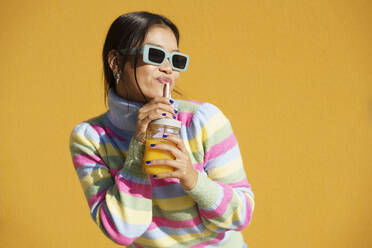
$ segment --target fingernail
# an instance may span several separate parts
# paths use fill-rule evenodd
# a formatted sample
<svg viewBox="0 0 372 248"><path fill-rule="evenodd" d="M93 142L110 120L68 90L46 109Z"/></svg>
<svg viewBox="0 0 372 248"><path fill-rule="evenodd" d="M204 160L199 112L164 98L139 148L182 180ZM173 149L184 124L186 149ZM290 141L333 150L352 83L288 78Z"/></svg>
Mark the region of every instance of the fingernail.
<svg viewBox="0 0 372 248"><path fill-rule="evenodd" d="M163 138L165 138L169 135L163 135Z"/></svg>
<svg viewBox="0 0 372 248"><path fill-rule="evenodd" d="M156 175L151 176L154 178L155 178L158 176Z"/></svg>
<svg viewBox="0 0 372 248"><path fill-rule="evenodd" d="M172 105L174 102L171 98L169 101Z"/></svg>
<svg viewBox="0 0 372 248"><path fill-rule="evenodd" d="M149 146L154 147L155 147L155 144L152 144Z"/></svg>
<svg viewBox="0 0 372 248"><path fill-rule="evenodd" d="M173 116L173 119L176 119L176 116Z"/></svg>
<svg viewBox="0 0 372 248"><path fill-rule="evenodd" d="M146 164L150 164L152 162L150 161L146 161Z"/></svg>
<svg viewBox="0 0 372 248"><path fill-rule="evenodd" d="M162 113L162 116L166 116L166 113Z"/></svg>
<svg viewBox="0 0 372 248"><path fill-rule="evenodd" d="M175 114L177 114L179 112L176 110L174 110Z"/></svg>

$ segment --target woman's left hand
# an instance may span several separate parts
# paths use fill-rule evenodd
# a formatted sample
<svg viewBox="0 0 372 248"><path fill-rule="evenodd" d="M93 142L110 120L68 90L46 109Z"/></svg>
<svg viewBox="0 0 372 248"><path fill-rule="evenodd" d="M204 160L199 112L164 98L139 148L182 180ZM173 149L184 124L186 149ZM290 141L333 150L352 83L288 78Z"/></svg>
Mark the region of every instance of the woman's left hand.
<svg viewBox="0 0 372 248"><path fill-rule="evenodd" d="M154 178L158 179L171 178L176 178L180 179L180 183L182 187L186 190L191 190L196 184L198 178L198 174L191 162L191 160L182 140L178 135L170 135L162 139L175 143L175 146L168 144L157 144L150 149L157 149L167 151L171 153L175 158L175 160L165 159L151 160L150 164L144 166L165 165L173 167L175 169L173 172L165 173L154 175Z"/></svg>

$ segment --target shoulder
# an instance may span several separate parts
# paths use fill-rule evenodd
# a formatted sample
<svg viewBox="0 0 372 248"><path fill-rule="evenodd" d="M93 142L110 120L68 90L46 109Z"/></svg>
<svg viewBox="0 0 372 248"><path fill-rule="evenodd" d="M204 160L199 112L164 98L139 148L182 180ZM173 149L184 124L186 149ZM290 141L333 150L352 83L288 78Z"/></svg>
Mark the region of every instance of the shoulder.
<svg viewBox="0 0 372 248"><path fill-rule="evenodd" d="M181 120L183 123L186 122L186 127L193 123L197 125L204 124L208 122L212 123L220 121L225 122L229 120L226 117L220 109L220 108L213 104L208 102L203 102L192 100L178 100L179 120Z"/></svg>
<svg viewBox="0 0 372 248"><path fill-rule="evenodd" d="M99 137L100 129L102 129L104 118L104 114L101 114L101 115L94 117L84 121L82 121L75 125L72 130L70 134L70 142L75 139L79 137L82 138L82 137L87 138L94 142L98 142L99 141Z"/></svg>
<svg viewBox="0 0 372 248"><path fill-rule="evenodd" d="M194 100L177 100L177 105L179 112L187 112L196 114L197 113L213 113L222 112L217 106L211 103L207 102L202 102Z"/></svg>

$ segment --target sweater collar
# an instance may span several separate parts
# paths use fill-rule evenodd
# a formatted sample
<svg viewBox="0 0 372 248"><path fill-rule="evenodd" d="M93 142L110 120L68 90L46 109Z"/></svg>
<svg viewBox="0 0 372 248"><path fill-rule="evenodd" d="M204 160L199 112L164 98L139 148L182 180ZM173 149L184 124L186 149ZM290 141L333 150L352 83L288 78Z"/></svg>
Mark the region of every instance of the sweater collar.
<svg viewBox="0 0 372 248"><path fill-rule="evenodd" d="M143 103L127 100L117 95L114 89L110 87L108 95L108 102L109 110L107 114L108 119L114 126L116 128L126 134L133 135L136 130L138 111L144 104Z"/></svg>

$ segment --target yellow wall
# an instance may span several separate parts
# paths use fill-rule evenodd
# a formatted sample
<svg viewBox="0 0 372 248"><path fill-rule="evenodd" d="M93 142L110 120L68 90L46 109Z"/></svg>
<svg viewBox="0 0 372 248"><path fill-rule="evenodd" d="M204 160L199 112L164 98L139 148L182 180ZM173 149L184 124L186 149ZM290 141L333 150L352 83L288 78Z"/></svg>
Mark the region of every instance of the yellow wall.
<svg viewBox="0 0 372 248"><path fill-rule="evenodd" d="M104 236L91 220L86 202L72 164L68 147L68 135L76 123L104 112L102 70L100 56L104 39L110 24L118 15L134 10L148 10L164 14L177 24L181 32L181 50L191 55L190 70L179 78L178 84L188 99L208 101L220 107L231 121L239 142L247 173L256 197L256 208L251 226L243 231L250 248L259 247L372 247L371 181L372 171L372 28L372 1L321 0L305 1L212 1L78 1L14 0L0 3L1 30L0 35L1 111L0 118L0 246L5 248L20 247L118 247Z"/></svg>

